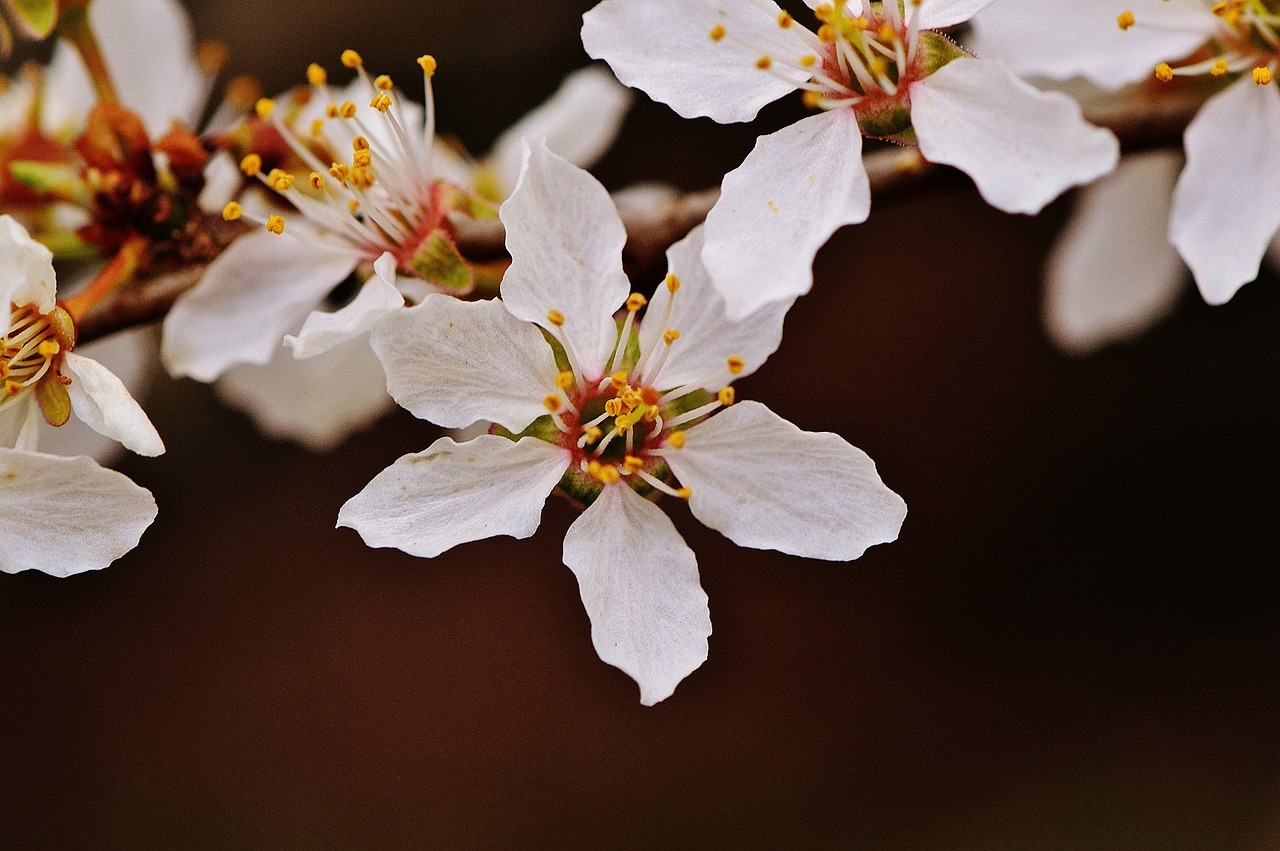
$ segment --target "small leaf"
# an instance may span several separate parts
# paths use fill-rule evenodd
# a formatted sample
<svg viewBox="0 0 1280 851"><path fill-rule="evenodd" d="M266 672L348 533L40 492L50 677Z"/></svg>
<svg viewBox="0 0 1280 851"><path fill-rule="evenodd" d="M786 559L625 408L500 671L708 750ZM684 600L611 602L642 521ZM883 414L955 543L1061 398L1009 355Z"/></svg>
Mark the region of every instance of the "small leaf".
<svg viewBox="0 0 1280 851"><path fill-rule="evenodd" d="M456 293L464 293L471 290L475 281L473 269L461 255L453 242L444 232L437 230L430 235L419 247L409 262L409 267L417 274L424 279Z"/></svg>
<svg viewBox="0 0 1280 851"><path fill-rule="evenodd" d="M41 195L55 197L59 199L88 206L92 200L78 169L62 163L41 162L30 160L14 160L9 165L10 173L17 182Z"/></svg>
<svg viewBox="0 0 1280 851"><path fill-rule="evenodd" d="M4 0L20 28L29 38L40 40L49 36L58 24L58 0Z"/></svg>
<svg viewBox="0 0 1280 851"><path fill-rule="evenodd" d="M72 411L71 400L65 385L51 372L37 383L36 388L37 400L46 421L51 425L56 427L64 425L70 418Z"/></svg>

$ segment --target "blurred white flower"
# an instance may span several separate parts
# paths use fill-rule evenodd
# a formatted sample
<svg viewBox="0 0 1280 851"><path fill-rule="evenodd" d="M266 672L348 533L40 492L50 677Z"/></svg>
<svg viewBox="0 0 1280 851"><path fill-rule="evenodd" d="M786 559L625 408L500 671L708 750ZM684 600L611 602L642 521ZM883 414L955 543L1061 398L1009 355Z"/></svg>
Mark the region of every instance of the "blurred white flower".
<svg viewBox="0 0 1280 851"><path fill-rule="evenodd" d="M1257 277L1261 261L1280 228L1280 124L1280 93L1275 78L1280 60L1280 18L1261 4L1229 0L1079 0L1068 5L1046 0L1001 0L975 18L973 44L985 53L1003 58L1017 73L1057 80L1081 77L1111 91L1147 78L1169 83L1176 78L1197 77L1224 86L1204 104L1184 135L1186 161L1169 204L1153 201L1154 185L1120 177L1110 191L1112 201L1128 212L1118 238L1137 232L1156 210L1168 214L1168 240L1190 267L1203 298L1212 305L1227 302L1241 286ZM1125 203L1116 187L1133 186L1135 190Z"/></svg>
<svg viewBox="0 0 1280 851"><path fill-rule="evenodd" d="M706 116L721 122L751 121L762 106L799 88L817 114L761 139L740 167L726 176L721 200L708 217L704 259L733 316L745 316L767 302L790 300L811 288L813 255L839 226L864 221L870 210L869 182L860 158L863 134L917 146L925 160L956 166L970 175L987 201L1008 212L1035 213L1066 189L1097 178L1114 168L1119 149L1112 134L1084 123L1078 105L1062 94L1038 92L996 62L974 59L933 30L961 23L992 0L928 0L905 3L807 2L822 25L814 34L769 0L605 0L584 16L583 41L590 56L607 60L622 82L641 88L685 117Z"/></svg>
<svg viewBox="0 0 1280 851"><path fill-rule="evenodd" d="M162 454L164 445L147 417L115 375L92 359L73 353L75 329L69 314L58 305L51 251L33 240L11 216L0 216L0 305L6 306L0 343L0 499L5 508L0 517L0 569L8 573L33 568L61 576L104 567L134 547L157 513L150 493L86 457L66 458L37 451L41 420L58 427L75 415L95 430L146 456Z"/></svg>
<svg viewBox="0 0 1280 851"><path fill-rule="evenodd" d="M435 295L381 322L372 336L397 402L418 416L455 429L486 419L506 430L460 444L447 437L394 463L342 508L338 525L356 528L368 544L431 558L462 542L500 535L527 538L537 528L545 499L555 488L587 508L566 534L563 559L577 577L599 655L637 680L645 705L662 700L706 658L710 621L693 554L665 514L649 498L661 493L688 500L693 515L741 545L845 561L897 536L906 506L880 479L870 458L832 433L805 433L756 402L735 403L731 382L756 370L778 346L788 303L774 303L740 322L731 321L701 262L702 236L699 229L669 250L670 273L640 321L647 300L630 291L620 258L626 234L607 192L592 177L537 145L529 151L519 187L501 210L512 260L499 301L464 302ZM619 326L613 315L622 306L627 314Z"/></svg>

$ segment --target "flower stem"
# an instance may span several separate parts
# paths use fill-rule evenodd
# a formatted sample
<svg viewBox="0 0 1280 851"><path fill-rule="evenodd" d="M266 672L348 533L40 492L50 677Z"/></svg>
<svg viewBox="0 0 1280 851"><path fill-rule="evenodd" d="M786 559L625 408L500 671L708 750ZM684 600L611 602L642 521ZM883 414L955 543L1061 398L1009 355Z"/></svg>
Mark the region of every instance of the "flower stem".
<svg viewBox="0 0 1280 851"><path fill-rule="evenodd" d="M81 56L93 85L99 102L117 104L119 100L97 38L90 22L87 8L83 6L75 6L66 10L58 25L59 34L73 45Z"/></svg>

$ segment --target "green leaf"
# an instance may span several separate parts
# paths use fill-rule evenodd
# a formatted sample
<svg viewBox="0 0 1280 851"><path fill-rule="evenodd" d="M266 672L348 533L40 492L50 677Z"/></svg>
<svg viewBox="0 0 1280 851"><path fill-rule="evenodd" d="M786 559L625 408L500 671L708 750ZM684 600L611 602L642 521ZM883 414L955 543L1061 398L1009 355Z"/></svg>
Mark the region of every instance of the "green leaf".
<svg viewBox="0 0 1280 851"><path fill-rule="evenodd" d="M472 268L462 256L453 242L444 232L437 230L430 235L419 247L408 264L420 277L456 293L466 293L474 287L475 277Z"/></svg>
<svg viewBox="0 0 1280 851"><path fill-rule="evenodd" d="M58 0L5 0L15 20L26 35L30 38L40 40L49 36L58 24Z"/></svg>

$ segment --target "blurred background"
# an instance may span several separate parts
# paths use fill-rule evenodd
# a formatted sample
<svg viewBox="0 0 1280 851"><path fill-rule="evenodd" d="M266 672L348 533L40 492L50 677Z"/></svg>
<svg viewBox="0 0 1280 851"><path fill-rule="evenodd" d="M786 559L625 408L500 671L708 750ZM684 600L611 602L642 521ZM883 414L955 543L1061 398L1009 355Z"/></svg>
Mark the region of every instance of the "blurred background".
<svg viewBox="0 0 1280 851"><path fill-rule="evenodd" d="M641 707L633 681L596 658L573 576L560 562L561 541L575 511L553 498L533 539L470 543L431 561L365 547L351 529L333 530L338 507L399 454L423 449L438 433L401 411L324 457L266 439L198 383L159 381L146 405L169 447L161 459L126 458L119 468L154 492L162 513L138 549L105 571L62 581L34 573L0 577L0 843L7 847L769 846L886 848L1257 849L1280 847L1280 584L1277 580L1280 461L1280 280L1263 278L1222 308L1207 308L1190 289L1172 318L1144 339L1081 361L1056 353L1040 330L1040 264L1071 206L1068 198L1036 218L1005 216L984 205L966 180L931 195L877 205L868 224L840 231L818 258L815 290L792 310L781 351L738 390L809 430L834 430L868 452L911 509L899 540L846 565L741 549L666 503L698 558L715 625L709 661L656 708ZM576 31L591 0L482 5L461 0L278 3L190 2L199 36L228 42L234 71L256 74L270 93L301 81L311 60L336 68L341 49L358 48L370 69L411 80L419 53L436 54L439 127L478 151L586 61ZM618 145L595 171L610 188L657 178L695 189L717 184L762 134L798 114L792 101L770 107L751 128L682 120L640 95Z"/></svg>

